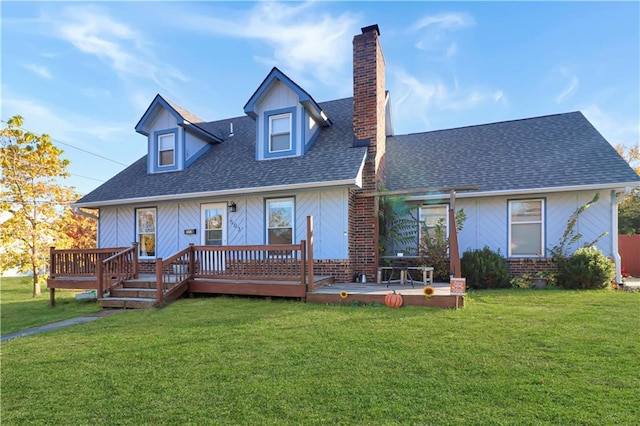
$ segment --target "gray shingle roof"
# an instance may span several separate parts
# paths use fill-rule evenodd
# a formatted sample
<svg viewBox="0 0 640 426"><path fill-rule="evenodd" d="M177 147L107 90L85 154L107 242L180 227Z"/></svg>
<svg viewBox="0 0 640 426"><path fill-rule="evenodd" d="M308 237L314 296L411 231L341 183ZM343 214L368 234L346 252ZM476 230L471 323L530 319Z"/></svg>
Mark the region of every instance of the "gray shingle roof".
<svg viewBox="0 0 640 426"><path fill-rule="evenodd" d="M513 191L527 189L640 182L640 178L580 112L562 114L399 136L387 137L386 156L387 189L394 190L433 187L478 185L480 192L491 191Z"/></svg>
<svg viewBox="0 0 640 426"><path fill-rule="evenodd" d="M147 156L143 157L102 185L79 200L78 203L98 205L102 202L150 197L231 190L240 191L244 188L257 188L278 185L292 185L319 182L328 182L355 179L366 154L366 148L353 148L352 115L352 97L320 104L334 122L331 127L321 129L321 133L307 154L301 157L255 161L255 121L247 116L199 124L209 132L228 135L229 123L234 124L234 136L226 139L223 143L213 145L205 154L183 171L154 174L147 174Z"/></svg>

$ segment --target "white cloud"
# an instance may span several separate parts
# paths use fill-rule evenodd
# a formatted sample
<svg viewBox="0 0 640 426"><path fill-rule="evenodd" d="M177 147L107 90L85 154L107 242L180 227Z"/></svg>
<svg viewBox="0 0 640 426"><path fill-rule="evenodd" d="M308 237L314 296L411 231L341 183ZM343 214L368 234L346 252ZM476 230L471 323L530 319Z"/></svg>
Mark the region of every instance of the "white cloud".
<svg viewBox="0 0 640 426"><path fill-rule="evenodd" d="M393 105L394 115L398 122L408 123L412 126L416 126L416 131L424 131L424 125L429 126L432 116L450 113L458 113L462 111L468 111L494 104L506 105L506 96L502 90L489 90L482 88L463 88L455 77L453 87L449 87L441 81L435 80L424 82L403 70L393 72L393 80L395 87L391 88L395 96Z"/></svg>
<svg viewBox="0 0 640 426"><path fill-rule="evenodd" d="M29 99L12 97L5 92L3 99L3 112L11 116L19 113L25 120L25 128L36 133L47 133L55 139L85 147L94 147L94 140L111 141L120 137L131 134L130 128L117 123L110 123L85 116L64 109L59 106L47 106L41 102Z"/></svg>
<svg viewBox="0 0 640 426"><path fill-rule="evenodd" d="M563 76L569 78L569 86L555 98L556 103L560 103L567 99L571 96L576 92L578 88L579 82L578 78L574 75L570 74L566 68L561 68L560 71Z"/></svg>
<svg viewBox="0 0 640 426"><path fill-rule="evenodd" d="M135 78L142 79L150 79L166 90L171 90L175 81L187 81L187 77L181 72L170 64L158 60L152 53L152 43L146 40L144 36L135 29L110 17L106 10L95 6L72 6L64 9L60 16L50 18L55 36L69 43L83 53L95 56L109 66L123 79Z"/></svg>
<svg viewBox="0 0 640 426"><path fill-rule="evenodd" d="M442 51L447 59L457 53L457 43L450 41L451 33L474 25L475 21L471 15L464 13L449 12L436 15L431 15L424 17L419 20L411 27L411 31L418 34L418 38L414 45L417 49L433 51Z"/></svg>
<svg viewBox="0 0 640 426"><path fill-rule="evenodd" d="M35 64L26 64L25 63L24 68L31 71L40 76L46 79L52 79L53 77L50 72L46 67L37 65Z"/></svg>
<svg viewBox="0 0 640 426"><path fill-rule="evenodd" d="M629 147L633 146L640 141L640 122L637 117L634 118L624 117L620 115L614 115L609 112L602 110L598 104L590 104L580 109L585 116L610 144L614 146L618 144L622 144Z"/></svg>
<svg viewBox="0 0 640 426"><path fill-rule="evenodd" d="M268 2L260 2L253 8L241 14L220 16L185 14L173 20L176 25L217 35L254 40L265 43L271 47L272 56L256 55L255 60L262 63L279 65L285 73L291 72L299 78L307 74L327 85L338 86L342 84L342 79L347 78L346 67L351 64L351 41L358 16L347 12L337 16L312 10L316 3L310 2L299 4Z"/></svg>

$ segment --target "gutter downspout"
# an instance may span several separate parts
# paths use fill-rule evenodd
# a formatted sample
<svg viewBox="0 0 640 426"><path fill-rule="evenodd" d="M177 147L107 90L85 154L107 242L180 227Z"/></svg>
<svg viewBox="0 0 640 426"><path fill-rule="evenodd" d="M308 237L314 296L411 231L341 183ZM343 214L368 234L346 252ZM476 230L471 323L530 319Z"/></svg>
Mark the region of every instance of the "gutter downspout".
<svg viewBox="0 0 640 426"><path fill-rule="evenodd" d="M621 257L619 253L618 242L618 205L625 197L631 193L631 187L625 187L624 191L618 193L614 190L611 191L611 224L612 246L612 254L615 265L615 279L617 284L622 284Z"/></svg>
<svg viewBox="0 0 640 426"><path fill-rule="evenodd" d="M99 220L99 217L94 215L93 214L82 211L79 207L73 207L72 210L73 212L82 216L96 220L96 221Z"/></svg>

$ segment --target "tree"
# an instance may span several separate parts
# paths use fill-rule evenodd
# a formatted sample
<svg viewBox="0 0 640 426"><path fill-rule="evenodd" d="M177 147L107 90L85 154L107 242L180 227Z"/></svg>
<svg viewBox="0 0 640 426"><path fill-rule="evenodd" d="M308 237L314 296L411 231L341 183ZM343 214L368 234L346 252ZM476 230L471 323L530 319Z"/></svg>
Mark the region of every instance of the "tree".
<svg viewBox="0 0 640 426"><path fill-rule="evenodd" d="M635 189L619 204L618 215L618 232L621 234L640 234L640 191ZM615 148L624 160L628 162L631 167L640 175L640 146L638 143L633 147L627 148L619 143Z"/></svg>
<svg viewBox="0 0 640 426"><path fill-rule="evenodd" d="M444 218L440 218L433 229L425 223L420 224L422 228L421 237L419 243L419 254L422 258L424 264L434 267L434 275L437 280L443 281L449 279L450 275L450 259L449 255L450 243L450 239L447 233L446 222ZM459 209L455 214L456 232L461 232L464 226L464 223L467 217L463 209Z"/></svg>
<svg viewBox="0 0 640 426"><path fill-rule="evenodd" d="M59 158L63 151L55 146L48 135L38 135L22 130L23 118L17 114L9 119L6 126L0 130L0 210L9 216L0 229L0 240L4 249L1 269L17 267L23 272L30 271L33 275L33 297L40 296L40 284L45 280L45 272L48 259L48 249L55 239L56 233L55 221L60 216L62 206L69 204L73 199L73 191L69 188L59 185L57 179L68 177L68 160Z"/></svg>
<svg viewBox="0 0 640 426"><path fill-rule="evenodd" d="M65 209L63 214L57 219L54 225L57 236L55 247L62 249L73 248L92 248L97 246L97 220L93 218L86 216L69 209Z"/></svg>
<svg viewBox="0 0 640 426"><path fill-rule="evenodd" d="M379 254L384 255L396 251L411 253L416 251L416 234L418 230L418 219L413 215L410 207L407 202L407 197L390 195L380 197L378 214L379 224Z"/></svg>

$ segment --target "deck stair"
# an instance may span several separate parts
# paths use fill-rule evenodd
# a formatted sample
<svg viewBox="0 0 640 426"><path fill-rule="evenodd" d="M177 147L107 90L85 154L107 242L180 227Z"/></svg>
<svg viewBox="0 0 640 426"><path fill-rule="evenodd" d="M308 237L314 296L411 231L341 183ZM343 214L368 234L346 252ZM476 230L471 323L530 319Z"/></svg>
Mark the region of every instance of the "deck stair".
<svg viewBox="0 0 640 426"><path fill-rule="evenodd" d="M156 292L156 283L153 278L145 277L143 278L128 280L124 281L122 285L115 288L111 289L110 293L99 299L98 302L102 308L142 309L157 307ZM165 285L165 290L169 289L171 285Z"/></svg>

